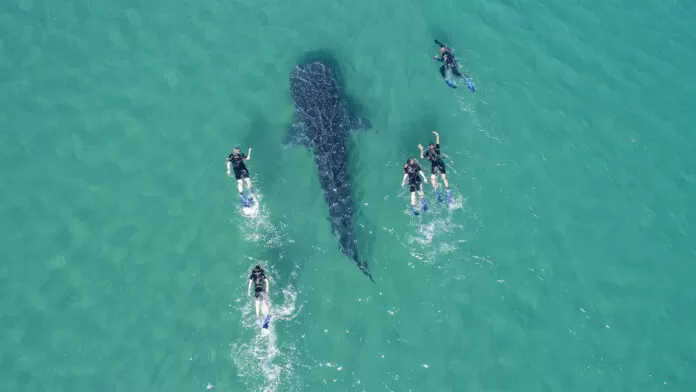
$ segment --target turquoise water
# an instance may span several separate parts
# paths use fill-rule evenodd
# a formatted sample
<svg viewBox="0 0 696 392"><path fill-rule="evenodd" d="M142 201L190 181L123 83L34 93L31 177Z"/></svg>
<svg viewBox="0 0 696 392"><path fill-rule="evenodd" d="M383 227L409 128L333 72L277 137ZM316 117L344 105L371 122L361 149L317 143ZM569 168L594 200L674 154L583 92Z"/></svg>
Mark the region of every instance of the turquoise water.
<svg viewBox="0 0 696 392"><path fill-rule="evenodd" d="M353 2L86 1L11 0L0 4L0 168L2 175L0 293L0 391L686 391L696 390L695 361L696 187L694 134L696 7L687 1L531 2ZM306 52L329 51L340 63L347 94L359 103L375 131L354 133L351 156L358 248L368 260L377 284L372 284L339 251L330 230L311 152L280 145L292 117L287 75ZM439 130L456 201L450 209L437 205L427 186L432 211L418 218L409 214L407 193L399 187L403 161L432 139L431 129ZM234 144L255 148L249 166L261 198L258 214L250 219L241 214L234 184L225 177L224 159ZM260 262L270 272L274 322L268 334L259 333L245 290L249 268ZM448 89L438 77L433 37L451 43L480 90Z"/></svg>

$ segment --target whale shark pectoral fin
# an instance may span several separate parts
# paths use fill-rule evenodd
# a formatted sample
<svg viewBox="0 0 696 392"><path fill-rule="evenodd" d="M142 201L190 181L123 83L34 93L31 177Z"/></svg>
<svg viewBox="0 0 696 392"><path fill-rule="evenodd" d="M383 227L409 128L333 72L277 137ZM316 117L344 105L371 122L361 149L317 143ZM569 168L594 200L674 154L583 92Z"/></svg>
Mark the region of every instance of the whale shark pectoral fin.
<svg viewBox="0 0 696 392"><path fill-rule="evenodd" d="M372 125L369 120L347 109L344 112L344 118L345 118L349 128L351 130L367 131L372 129Z"/></svg>
<svg viewBox="0 0 696 392"><path fill-rule="evenodd" d="M353 116L351 117L350 118L350 126L351 130L367 131L372 130L372 125L368 119L357 116Z"/></svg>
<svg viewBox="0 0 696 392"><path fill-rule="evenodd" d="M297 122L288 128L284 142L284 146L290 146L301 145L309 148L309 141L307 135L306 129L306 125L301 122Z"/></svg>

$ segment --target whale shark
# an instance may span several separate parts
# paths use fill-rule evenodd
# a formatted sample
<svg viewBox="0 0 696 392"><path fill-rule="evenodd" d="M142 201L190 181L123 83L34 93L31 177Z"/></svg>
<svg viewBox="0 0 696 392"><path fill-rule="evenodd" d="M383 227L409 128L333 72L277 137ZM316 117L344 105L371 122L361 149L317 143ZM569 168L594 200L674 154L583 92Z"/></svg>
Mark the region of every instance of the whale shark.
<svg viewBox="0 0 696 392"><path fill-rule="evenodd" d="M356 263L357 267L374 282L366 262L359 255L353 225L353 215L354 209L348 165L348 154L347 147L351 130L367 130L372 128L369 121L356 115L349 110L347 102L341 93L337 72L328 61L319 60L298 64L290 74L290 91L295 111L295 121L286 136L286 145L302 145L313 151L319 180L328 209L328 216L333 234L337 239L340 251Z"/></svg>

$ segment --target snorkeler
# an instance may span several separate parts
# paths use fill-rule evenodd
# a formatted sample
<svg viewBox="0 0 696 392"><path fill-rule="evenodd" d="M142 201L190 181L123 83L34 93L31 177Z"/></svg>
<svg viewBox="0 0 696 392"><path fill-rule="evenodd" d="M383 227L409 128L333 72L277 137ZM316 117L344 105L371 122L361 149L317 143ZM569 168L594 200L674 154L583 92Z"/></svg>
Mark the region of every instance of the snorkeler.
<svg viewBox="0 0 696 392"><path fill-rule="evenodd" d="M436 60L444 63L440 68L440 72L447 85L453 88L457 87L455 83L447 77L447 70L451 71L453 75L465 79L468 87L470 91L474 92L476 88L468 76L460 73L458 64L452 49L443 44L437 40L434 41L439 47L439 58L436 54L433 58Z"/></svg>
<svg viewBox="0 0 696 392"><path fill-rule="evenodd" d="M408 179L408 181L410 190L412 211L417 216L419 213L416 207L416 191L419 193L421 202L422 210L427 212L427 205L422 188L421 176L423 182L427 183L427 179L420 166L413 158L409 158L404 167L404 174L401 185L403 187Z"/></svg>
<svg viewBox="0 0 696 392"><path fill-rule="evenodd" d="M252 271L250 276L248 286L248 296L250 296L252 284L254 285L254 297L256 314L257 320L260 315L260 309L263 313L263 317L266 317L269 313L269 308L267 299L269 291L269 281L265 275L265 271L257 264Z"/></svg>
<svg viewBox="0 0 696 392"><path fill-rule="evenodd" d="M433 131L436 137L436 144L429 143L428 150L424 153L423 145L419 144L418 147L420 150L420 158L427 158L431 163L431 182L438 201L442 202L442 198L437 188L437 175L440 174L445 186L448 203L451 203L451 193L446 176L446 168L444 163L441 158L440 149L440 141L438 132Z"/></svg>
<svg viewBox="0 0 696 392"><path fill-rule="evenodd" d="M247 156L239 151L241 150L237 145L233 150L232 154L229 155L226 161L227 169L227 175L231 177L231 169L233 170L236 179L241 201L245 207L249 207L253 203L253 199L251 191L251 183L248 170L244 162L251 159L251 148L249 148ZM245 180L249 194L248 198L245 197L243 191L243 183Z"/></svg>

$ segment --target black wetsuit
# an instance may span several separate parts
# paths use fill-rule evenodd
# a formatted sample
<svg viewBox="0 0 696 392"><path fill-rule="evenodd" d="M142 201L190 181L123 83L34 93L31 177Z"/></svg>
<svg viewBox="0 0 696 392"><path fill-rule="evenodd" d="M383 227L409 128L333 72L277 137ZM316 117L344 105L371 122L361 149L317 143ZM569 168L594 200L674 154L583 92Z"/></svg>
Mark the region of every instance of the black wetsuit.
<svg viewBox="0 0 696 392"><path fill-rule="evenodd" d="M244 160L246 159L246 155L240 152L236 154L234 153L230 154L227 159L227 162L231 162L236 179L238 180L249 177L248 169L245 167Z"/></svg>
<svg viewBox="0 0 696 392"><path fill-rule="evenodd" d="M254 297L258 299L262 298L262 296L266 291L265 287L266 279L265 274L263 269L253 269L249 279L253 281L254 287Z"/></svg>
<svg viewBox="0 0 696 392"><path fill-rule="evenodd" d="M450 69L454 75L460 77L464 76L459 72L456 60L454 55L450 49L446 48L445 52L441 54L441 58L437 58L438 61L445 62L440 68L441 75L445 79L447 78L446 74L446 70Z"/></svg>
<svg viewBox="0 0 696 392"><path fill-rule="evenodd" d="M404 167L404 173L408 175L408 179L410 192L414 192L422 189L422 180L419 174L421 170L420 166L415 163L411 164L406 164Z"/></svg>
<svg viewBox="0 0 696 392"><path fill-rule="evenodd" d="M433 149L429 149L425 152L424 157L428 159L431 163L431 174L435 175L440 174L446 174L446 170L445 165L441 158L440 153L440 145L436 144Z"/></svg>

